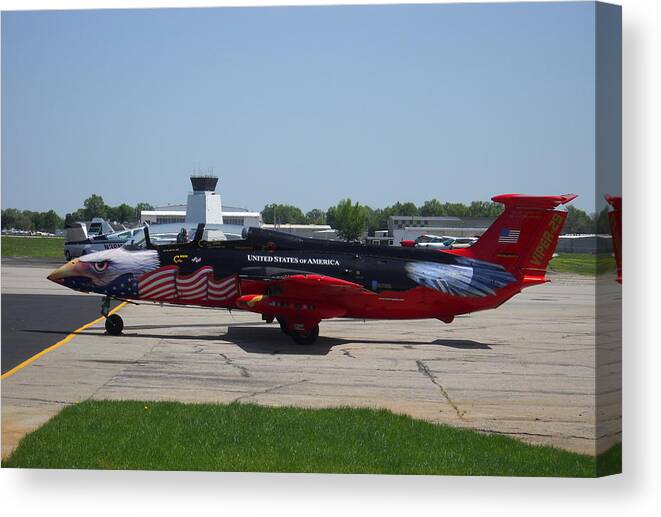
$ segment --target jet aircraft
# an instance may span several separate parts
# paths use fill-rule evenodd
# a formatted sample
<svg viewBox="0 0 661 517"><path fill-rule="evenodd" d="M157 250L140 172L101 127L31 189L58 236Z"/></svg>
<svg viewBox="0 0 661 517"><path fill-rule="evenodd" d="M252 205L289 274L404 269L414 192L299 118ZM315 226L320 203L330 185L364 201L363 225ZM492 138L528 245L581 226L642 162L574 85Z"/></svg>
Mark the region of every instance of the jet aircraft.
<svg viewBox="0 0 661 517"><path fill-rule="evenodd" d="M191 242L154 245L146 227L144 243L98 252L72 260L50 274L48 279L75 290L104 295L101 312L106 318L106 331L113 336L122 333L123 323L119 314L107 315L111 299L246 310L261 314L266 322L278 321L283 332L299 344L311 344L318 338L320 321L330 318L389 319L412 319L435 318L449 324L455 316L498 307L525 288L546 282L545 273L567 215L564 205L576 197L572 194L552 196L505 194L491 198L505 206L503 212L474 245L468 248L447 250L378 246L304 238L257 228L246 228L242 239L214 241L204 239L204 225L199 225Z"/></svg>

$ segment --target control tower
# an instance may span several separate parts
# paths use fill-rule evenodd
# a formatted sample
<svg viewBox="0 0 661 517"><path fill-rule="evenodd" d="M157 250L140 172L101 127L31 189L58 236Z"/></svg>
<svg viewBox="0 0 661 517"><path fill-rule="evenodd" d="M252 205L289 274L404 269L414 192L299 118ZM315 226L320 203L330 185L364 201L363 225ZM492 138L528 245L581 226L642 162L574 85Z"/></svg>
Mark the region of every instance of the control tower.
<svg viewBox="0 0 661 517"><path fill-rule="evenodd" d="M193 189L192 193L188 195L185 222L196 224L201 223L214 224L223 224L221 196L215 192L218 180L218 177L213 175L192 175L190 178Z"/></svg>

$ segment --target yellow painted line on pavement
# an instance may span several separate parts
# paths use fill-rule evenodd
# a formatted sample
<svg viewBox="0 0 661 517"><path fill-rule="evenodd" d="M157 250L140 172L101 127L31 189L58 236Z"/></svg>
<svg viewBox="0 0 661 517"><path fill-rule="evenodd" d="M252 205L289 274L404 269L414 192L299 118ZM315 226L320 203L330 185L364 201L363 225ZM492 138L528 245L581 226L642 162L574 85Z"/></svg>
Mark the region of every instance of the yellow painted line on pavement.
<svg viewBox="0 0 661 517"><path fill-rule="evenodd" d="M83 331L105 319L104 315L78 328L61 340L34 355L0 376L0 380L3 380L27 366L48 353L64 345L70 341L79 333ZM122 302L109 312L108 315L113 314L119 310L127 304L127 302Z"/></svg>

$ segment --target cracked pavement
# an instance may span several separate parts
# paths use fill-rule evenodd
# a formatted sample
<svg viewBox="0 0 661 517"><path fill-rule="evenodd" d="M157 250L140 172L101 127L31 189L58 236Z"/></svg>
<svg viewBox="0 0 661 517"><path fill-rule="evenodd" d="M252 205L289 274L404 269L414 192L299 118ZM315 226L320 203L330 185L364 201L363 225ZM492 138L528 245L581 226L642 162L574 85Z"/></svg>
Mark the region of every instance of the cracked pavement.
<svg viewBox="0 0 661 517"><path fill-rule="evenodd" d="M277 406L329 407L338 405L385 408L428 421L516 437L531 443L551 445L592 455L621 440L621 355L618 326L611 324L595 348L595 280L566 275L554 275L552 284L532 287L498 309L457 318L451 325L429 320L382 321L331 320L322 322L319 341L311 347L297 346L273 324L267 324L251 313L153 306L127 306L120 311L125 322L124 335L113 337L104 335L102 324L89 328L68 343L2 381L2 455L8 454L22 436L45 422L67 404L87 399L177 400L184 402L254 403ZM620 285L603 284L614 306L603 306L601 316L610 321L622 294ZM607 373L597 379L596 371Z"/></svg>

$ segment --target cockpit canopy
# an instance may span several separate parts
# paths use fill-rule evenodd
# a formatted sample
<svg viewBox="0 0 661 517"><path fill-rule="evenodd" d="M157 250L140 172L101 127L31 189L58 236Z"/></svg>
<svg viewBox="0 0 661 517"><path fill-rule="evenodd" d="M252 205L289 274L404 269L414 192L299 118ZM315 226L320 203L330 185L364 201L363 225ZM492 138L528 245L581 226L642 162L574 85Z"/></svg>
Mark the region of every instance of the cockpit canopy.
<svg viewBox="0 0 661 517"><path fill-rule="evenodd" d="M149 226L147 231L149 238L150 244L154 246L160 246L174 244L186 244L192 242L200 226L202 227L202 234L199 240L210 242L218 241L235 240L242 239L240 234L225 231L221 225L209 224L210 225L195 225L191 223L181 223L179 224L165 224ZM144 229L139 229L124 246L129 249L143 249L147 247L147 242Z"/></svg>

